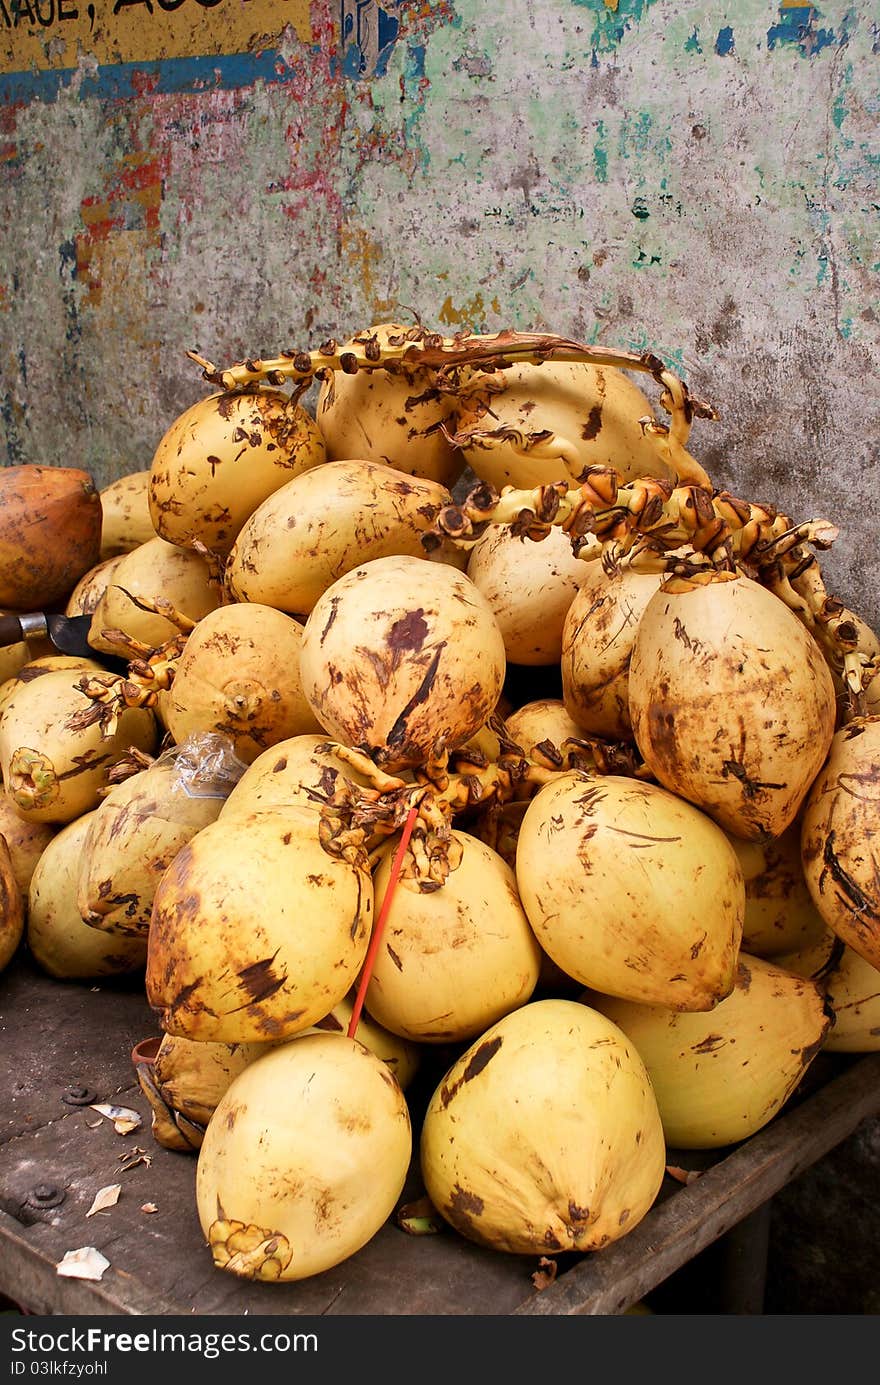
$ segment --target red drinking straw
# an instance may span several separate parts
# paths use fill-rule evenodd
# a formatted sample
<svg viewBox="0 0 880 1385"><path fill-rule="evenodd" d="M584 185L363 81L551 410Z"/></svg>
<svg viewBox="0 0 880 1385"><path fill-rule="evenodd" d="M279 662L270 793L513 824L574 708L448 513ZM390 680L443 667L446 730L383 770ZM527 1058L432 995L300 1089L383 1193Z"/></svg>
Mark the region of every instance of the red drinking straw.
<svg viewBox="0 0 880 1385"><path fill-rule="evenodd" d="M366 991L368 987L376 955L402 865L403 859L417 816L417 808L414 804L409 810L393 860L388 886L384 897L382 906L371 937L347 1033L349 1038L355 1036L360 1017Z"/></svg>

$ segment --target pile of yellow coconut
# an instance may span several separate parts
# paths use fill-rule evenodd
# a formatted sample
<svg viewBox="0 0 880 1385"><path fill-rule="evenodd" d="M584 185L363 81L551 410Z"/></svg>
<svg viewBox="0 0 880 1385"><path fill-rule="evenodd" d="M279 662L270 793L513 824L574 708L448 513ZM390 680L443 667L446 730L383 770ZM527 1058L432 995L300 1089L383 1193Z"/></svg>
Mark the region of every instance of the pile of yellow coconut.
<svg viewBox="0 0 880 1385"><path fill-rule="evenodd" d="M717 490L687 447L692 421L713 416L658 359L529 333L447 337L390 323L347 339L221 370L197 358L211 390L168 427L149 466L100 491L100 534L88 485L51 516L54 589L39 544L24 584L11 525L0 533L0 607L90 617L89 656L63 655L19 641L0 651L0 965L24 950L59 983L140 972L162 1035L142 1045L136 1067L161 1145L197 1154L196 1203L215 1265L257 1280L302 1280L353 1256L396 1211L413 1159L435 1211L460 1235L503 1252L532 1255L597 1251L632 1231L657 1199L670 1149L716 1149L748 1138L782 1110L820 1049L855 1053L880 1047L880 891L871 850L880 796L879 644L866 621L826 593L815 554L837 535L826 520L795 521ZM444 1072L417 1119L406 1094L426 1055L444 1054ZM37 533L46 491L18 469L20 533Z"/></svg>

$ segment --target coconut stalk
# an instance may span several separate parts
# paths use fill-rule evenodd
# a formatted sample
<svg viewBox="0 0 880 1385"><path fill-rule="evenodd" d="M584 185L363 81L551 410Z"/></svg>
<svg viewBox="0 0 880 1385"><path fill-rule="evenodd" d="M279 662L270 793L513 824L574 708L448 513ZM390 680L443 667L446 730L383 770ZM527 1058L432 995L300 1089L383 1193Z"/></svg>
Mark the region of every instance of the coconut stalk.
<svg viewBox="0 0 880 1385"><path fill-rule="evenodd" d="M817 640L832 671L842 680L853 713L857 711L868 685L880 667L870 634L856 615L826 591L817 559L806 545L827 551L840 533L836 525L821 518L798 523L778 511L696 483L673 486L659 478L642 478L624 486L612 468L592 468L579 488L560 482L527 490L505 489L500 493L485 483L475 486L462 501L443 510L423 540L426 547L452 537L464 546L475 544L490 524L507 524L524 537L540 542L554 525L568 533L574 552L587 561L613 562L628 554L637 570L691 576L702 567L746 571L792 609Z"/></svg>
<svg viewBox="0 0 880 1385"><path fill-rule="evenodd" d="M650 374L661 388L660 405L671 417L667 426L652 418L641 421L644 428L661 438L667 448L672 469L682 479L709 486L707 473L685 447L694 417L717 418L714 408L692 395L685 384L655 354L598 347L550 333L528 333L507 329L492 335L462 333L447 337L415 327L384 339L367 331L341 345L333 338L313 350L291 350L269 359L249 359L221 369L194 351L186 354L202 368L204 380L228 391L241 390L264 382L276 387L292 381L298 394L314 380L338 371L351 375L361 370L411 370L421 367L435 371L437 388L457 392L461 378L472 378L477 371L492 374L516 363L539 365L546 361L573 362Z"/></svg>

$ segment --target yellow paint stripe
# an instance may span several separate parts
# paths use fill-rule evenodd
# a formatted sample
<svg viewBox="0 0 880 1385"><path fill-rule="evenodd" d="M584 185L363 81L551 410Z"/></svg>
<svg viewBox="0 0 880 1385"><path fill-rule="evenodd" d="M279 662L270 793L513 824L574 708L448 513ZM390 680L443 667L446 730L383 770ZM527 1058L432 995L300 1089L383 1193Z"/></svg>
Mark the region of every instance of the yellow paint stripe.
<svg viewBox="0 0 880 1385"><path fill-rule="evenodd" d="M309 0L0 0L0 72L43 71L77 67L80 54L103 65L160 61L164 59L255 52L275 45L288 25L302 43L312 42Z"/></svg>

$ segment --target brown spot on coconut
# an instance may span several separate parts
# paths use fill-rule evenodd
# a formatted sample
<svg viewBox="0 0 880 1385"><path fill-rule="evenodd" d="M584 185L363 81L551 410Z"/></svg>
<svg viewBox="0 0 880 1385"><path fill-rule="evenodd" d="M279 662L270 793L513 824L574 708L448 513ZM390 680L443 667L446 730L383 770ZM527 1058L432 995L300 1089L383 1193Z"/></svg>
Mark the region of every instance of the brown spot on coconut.
<svg viewBox="0 0 880 1385"><path fill-rule="evenodd" d="M161 1013L166 1031L191 1038L229 1042L290 1037L320 1020L349 990L365 956L373 910L372 882L367 868L328 854L320 844L318 815L308 809L295 806L218 820L202 829L183 848L156 888L150 929L146 987L149 1003ZM260 966L272 957L272 984L265 994L255 996L250 977L267 978ZM299 844L293 854L282 840L288 832L296 832ZM252 907L258 893L261 909Z"/></svg>
<svg viewBox="0 0 880 1385"><path fill-rule="evenodd" d="M440 744L452 749L461 745L487 721L500 696L506 664L503 641L492 611L466 575L449 566L403 555L368 562L339 579L320 598L305 624L300 665L304 693L326 731L348 745L361 748L386 769L393 771L424 763ZM391 662L385 656L394 626L410 618L417 611L426 628L418 649L396 648ZM470 620L462 620L458 598L467 598Z"/></svg>
<svg viewBox="0 0 880 1385"><path fill-rule="evenodd" d="M664 786L702 809L731 834L753 840L781 835L794 820L828 752L834 731L836 708L833 680L819 645L797 616L772 592L747 577L711 569L697 578L668 578L646 606L638 627L629 670L629 706L635 740L648 768ZM778 727L777 735L768 739L762 724L769 713ZM689 635L687 644L675 638L675 629L686 624Z"/></svg>
<svg viewBox="0 0 880 1385"><path fill-rule="evenodd" d="M186 550L201 542L209 552L226 557L245 521L269 495L300 473L325 462L327 453L318 427L302 405L282 391L265 387L211 395L191 406L172 423L159 442L151 463L147 503L158 536Z"/></svg>
<svg viewBox="0 0 880 1385"><path fill-rule="evenodd" d="M522 1254L542 1252L551 1242L561 1250L589 1251L614 1240L637 1225L655 1200L663 1179L666 1153L659 1113L648 1075L636 1048L619 1029L589 1007L572 1000L550 999L530 1002L504 1017L479 1040L479 1048L503 1038L476 1083L462 1077L475 1056L476 1044L459 1056L430 1100L424 1117L420 1145L420 1166L428 1196L440 1213L468 1238L494 1250ZM548 1064L553 1070L553 1083L547 1083ZM634 1131L644 1132L641 1142L634 1141ZM454 1103L445 1095L454 1088Z"/></svg>

